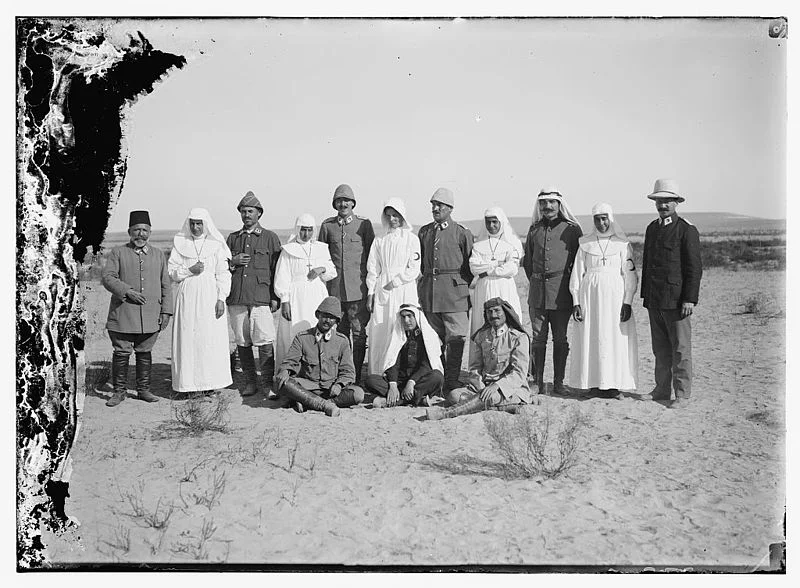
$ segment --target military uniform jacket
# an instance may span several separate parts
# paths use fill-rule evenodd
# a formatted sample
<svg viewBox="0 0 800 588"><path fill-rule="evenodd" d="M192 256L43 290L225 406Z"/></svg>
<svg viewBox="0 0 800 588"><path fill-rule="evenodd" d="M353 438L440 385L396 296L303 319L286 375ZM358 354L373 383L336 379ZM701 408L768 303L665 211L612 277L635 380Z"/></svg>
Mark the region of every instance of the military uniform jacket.
<svg viewBox="0 0 800 588"><path fill-rule="evenodd" d="M226 240L233 256L243 252L251 255L250 262L247 266L236 266L232 272L231 290L227 300L227 305L269 305L272 300L279 301L274 291L274 280L275 270L281 250L280 240L274 232L264 229L256 224L251 234L244 229L231 233Z"/></svg>
<svg viewBox="0 0 800 588"><path fill-rule="evenodd" d="M102 283L107 290L112 293L106 326L108 330L123 333L142 334L159 332L159 314L173 314L172 289L167 267L167 260L161 251L151 245L146 245L141 252L137 253L133 245L129 243L111 250L108 260L102 272ZM126 300L125 295L131 289L143 294L146 299L145 305L138 305Z"/></svg>
<svg viewBox="0 0 800 588"><path fill-rule="evenodd" d="M469 308L469 285L473 278L469 265L473 242L473 237L470 230L450 219L444 228L437 230L437 222L430 223L420 228L418 235L421 247L421 277L418 283L418 295L421 307L426 312L440 313L455 312L467 312Z"/></svg>
<svg viewBox="0 0 800 588"><path fill-rule="evenodd" d="M496 335L492 327L484 326L473 336L470 346L469 373L469 381L477 391L490 384L496 384L505 400L516 396L527 403L531 401L530 390L527 381L529 358L529 339L526 333L504 325Z"/></svg>
<svg viewBox="0 0 800 588"><path fill-rule="evenodd" d="M702 272L698 229L676 214L672 214L670 223L662 225L661 219L656 219L647 226L643 254L642 282L641 293L646 308L663 309L679 309L683 302L698 303Z"/></svg>
<svg viewBox="0 0 800 588"><path fill-rule="evenodd" d="M296 334L280 367L281 371L286 370L291 376L302 378L318 383L321 389L328 390L334 384L340 384L343 388L355 382L355 371L349 339L334 328L331 331L332 335L327 342L323 336L318 342L316 335L318 330L314 327Z"/></svg>
<svg viewBox="0 0 800 588"><path fill-rule="evenodd" d="M582 232L579 226L559 217L551 223L544 218L530 227L524 247L523 267L530 282L528 297L528 308L552 310L572 310L573 302L569 289L569 284L573 265Z"/></svg>
<svg viewBox="0 0 800 588"><path fill-rule="evenodd" d="M327 282L328 294L338 297L342 302L354 302L367 298L366 280L368 255L374 239L374 230L370 220L351 214L345 222L340 222L338 216L328 218L321 224L318 237L318 241L328 244L330 254L338 276Z"/></svg>

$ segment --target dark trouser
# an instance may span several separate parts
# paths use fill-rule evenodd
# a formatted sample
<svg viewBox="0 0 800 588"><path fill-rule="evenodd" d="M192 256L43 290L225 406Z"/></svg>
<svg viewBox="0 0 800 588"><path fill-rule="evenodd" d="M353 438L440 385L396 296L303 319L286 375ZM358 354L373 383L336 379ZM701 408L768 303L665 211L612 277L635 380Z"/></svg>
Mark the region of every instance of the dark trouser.
<svg viewBox="0 0 800 588"><path fill-rule="evenodd" d="M148 392L150 388L150 379L152 359L151 351L157 340L159 332L142 334L122 333L109 330L108 332L113 346L112 369L112 384L115 392L125 393L127 386L127 375L130 352L135 352L136 358L136 386L137 392Z"/></svg>
<svg viewBox="0 0 800 588"><path fill-rule="evenodd" d="M418 405L423 397L436 395L440 392L444 379L443 374L437 370L432 370L421 377L415 382L414 393L414 398L408 403ZM385 397L388 395L389 385L384 376L375 374L369 374L365 380L365 388L370 392ZM407 380L398 380L398 387L401 393L407 382Z"/></svg>
<svg viewBox="0 0 800 588"><path fill-rule="evenodd" d="M674 389L676 398L691 398L691 381L693 374L691 347L691 327L690 316L681 319L681 310L677 309L648 309L653 352L655 357L655 385L654 396L670 398L670 390Z"/></svg>
<svg viewBox="0 0 800 588"><path fill-rule="evenodd" d="M444 344L444 348L442 354L443 358L445 387L451 389L461 386L459 380L466 338L469 332L469 321L467 311L441 313L425 312L426 319Z"/></svg>
<svg viewBox="0 0 800 588"><path fill-rule="evenodd" d="M549 330L552 326L553 348L554 384L563 384L567 357L569 350L569 345L567 335L567 330L572 310L551 310L529 308L532 328L531 351L531 361L529 373L535 377L538 383L543 380L544 360Z"/></svg>
<svg viewBox="0 0 800 588"><path fill-rule="evenodd" d="M300 402L307 408L314 410L325 410L320 407L327 401L333 402L339 407L343 408L359 404L363 401L364 393L362 388L353 384L343 387L339 395L334 398L330 398L330 390L320 387L318 382L298 377L294 377L289 379L283 387L277 392L281 395Z"/></svg>
<svg viewBox="0 0 800 588"><path fill-rule="evenodd" d="M352 335L353 355L353 360L356 376L356 383L360 382L363 363L366 352L366 345L367 337L366 326L370 318L370 314L367 309L365 300L359 300L357 301L349 301L341 303L342 313L342 318L338 325L337 330L348 338Z"/></svg>

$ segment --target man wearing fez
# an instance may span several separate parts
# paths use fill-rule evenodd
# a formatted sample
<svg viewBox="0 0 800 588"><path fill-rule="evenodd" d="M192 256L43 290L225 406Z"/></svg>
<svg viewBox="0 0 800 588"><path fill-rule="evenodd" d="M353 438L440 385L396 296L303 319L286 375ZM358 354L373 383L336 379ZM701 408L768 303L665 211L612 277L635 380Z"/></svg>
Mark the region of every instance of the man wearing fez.
<svg viewBox="0 0 800 588"><path fill-rule="evenodd" d="M252 346L258 346L264 392L273 384L275 326L272 313L278 309L279 301L274 291L274 274L281 248L280 240L274 232L262 228L258 222L264 209L252 191L248 191L237 206L241 216L243 228L230 234L226 241L232 255L229 266L232 273L231 290L227 300L230 320L240 362L247 383L242 396L250 396L256 393L256 370Z"/></svg>
<svg viewBox="0 0 800 588"><path fill-rule="evenodd" d="M326 416L339 416L339 407L347 407L359 404L364 400L364 390L354 384L354 371L350 341L334 328L342 317L341 303L337 297L329 296L320 303L316 313L317 326L296 334L276 376L277 390L280 395L294 402L294 409L301 413L308 409L325 412Z"/></svg>
<svg viewBox="0 0 800 588"><path fill-rule="evenodd" d="M648 199L654 200L659 217L647 226L644 245L641 296L648 311L651 332L652 348L655 358L655 387L648 397L652 399L670 401L673 389L676 399L670 403L670 408L684 408L689 402L693 372L691 346L691 316L698 301L702 271L698 228L676 214L676 206L685 200L680 194L677 183L670 179L658 179Z"/></svg>
<svg viewBox="0 0 800 588"><path fill-rule="evenodd" d="M473 242L471 231L450 218L454 205L454 194L447 188L438 188L431 198L433 222L421 227L418 235L421 247L421 276L418 286L419 301L428 321L444 344L444 369L445 389L449 390L460 387L459 377L465 342L469 331L469 285L473 278L469 265Z"/></svg>
<svg viewBox="0 0 800 588"><path fill-rule="evenodd" d="M112 375L113 395L105 404L110 407L116 406L126 399L128 366L130 353L135 352L136 364L136 389L139 398L147 402L156 402L160 399L150 392L150 380L152 360L151 352L160 332L168 327L173 305L171 285L165 256L160 250L147 243L152 229L148 211L131 211L128 232L130 240L127 244L113 249L102 272L102 284L112 294L106 326L113 346Z"/></svg>
<svg viewBox="0 0 800 588"><path fill-rule="evenodd" d="M540 189L524 248L523 266L529 281L528 303L532 329L531 357L531 370L540 394L544 392L544 368L548 331L552 326L553 338L553 394L566 394L566 389L563 383L569 349L567 330L573 307L573 302L569 287L572 268L583 230L556 187L548 187Z"/></svg>
<svg viewBox="0 0 800 588"><path fill-rule="evenodd" d="M532 402L527 379L529 360L529 340L511 304L497 297L484 302L484 325L474 334L470 345L469 380L467 388L456 389L448 392L448 401L456 403L449 408L432 407L427 410L427 420L437 420L469 414L489 409L510 409Z"/></svg>
<svg viewBox="0 0 800 588"><path fill-rule="evenodd" d="M367 291L366 280L368 255L374 238L374 230L370 220L353 214L356 203L353 191L349 185L343 184L337 187L334 193L332 204L338 214L323 221L319 229L318 241L328 244L330 255L337 272L336 277L327 282L328 293L341 299L343 317L338 326L339 332L349 338L352 334L353 359L357 382L359 382L366 351L367 332L366 327L370 317L367 307Z"/></svg>

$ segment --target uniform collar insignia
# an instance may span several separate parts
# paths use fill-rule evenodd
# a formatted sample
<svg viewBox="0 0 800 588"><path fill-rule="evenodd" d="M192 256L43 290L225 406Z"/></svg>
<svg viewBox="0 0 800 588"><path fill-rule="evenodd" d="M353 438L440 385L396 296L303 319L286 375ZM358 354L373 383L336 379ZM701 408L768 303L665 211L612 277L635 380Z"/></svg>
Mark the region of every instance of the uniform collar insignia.
<svg viewBox="0 0 800 588"><path fill-rule="evenodd" d="M138 254L142 253L146 255L149 251L149 249L148 245L146 245L142 248L141 249L137 249L133 244L129 242L129 245L134 252Z"/></svg>
<svg viewBox="0 0 800 588"><path fill-rule="evenodd" d="M346 225L351 223L353 219L353 215L349 215L348 217L344 218L338 216L336 217L338 225Z"/></svg>
<svg viewBox="0 0 800 588"><path fill-rule="evenodd" d="M449 225L449 221L445 221L441 223L436 223L436 226L437 230L442 230L447 229Z"/></svg>
<svg viewBox="0 0 800 588"><path fill-rule="evenodd" d="M257 236L261 234L262 230L262 229L258 223L256 223L251 230L247 230L247 229L243 227L241 231L241 233L249 233L257 235Z"/></svg>
<svg viewBox="0 0 800 588"><path fill-rule="evenodd" d="M314 334L317 341L318 342L319 342L324 339L325 341L329 341L332 337L334 329L330 329L327 333L324 334L317 329L316 328Z"/></svg>
<svg viewBox="0 0 800 588"><path fill-rule="evenodd" d="M661 219L661 226L667 226L671 224L672 224L673 220L672 216Z"/></svg>

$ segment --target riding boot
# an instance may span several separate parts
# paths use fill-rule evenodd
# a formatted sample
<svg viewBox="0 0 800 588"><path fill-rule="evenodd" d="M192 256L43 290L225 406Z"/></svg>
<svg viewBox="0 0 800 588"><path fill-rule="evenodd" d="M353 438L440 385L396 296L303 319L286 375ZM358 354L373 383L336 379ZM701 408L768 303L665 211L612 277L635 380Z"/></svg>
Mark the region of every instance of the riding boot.
<svg viewBox="0 0 800 588"><path fill-rule="evenodd" d="M437 407L429 407L426 412L428 420L440 420L470 414L481 412L487 409L486 403L477 395L472 398L459 403L454 406L447 408Z"/></svg>
<svg viewBox="0 0 800 588"><path fill-rule="evenodd" d="M533 373L535 378L535 382L538 389L539 394L545 394L544 377L544 366L546 355L546 347L535 347L533 350Z"/></svg>
<svg viewBox="0 0 800 588"><path fill-rule="evenodd" d="M354 339L353 344L353 360L355 371L355 384L361 384L362 367L366 353L366 337L360 336Z"/></svg>
<svg viewBox="0 0 800 588"><path fill-rule="evenodd" d="M259 358L262 384L264 388L264 393L267 395L273 384L273 381L275 368L274 353L274 347L272 343L259 346Z"/></svg>
<svg viewBox="0 0 800 588"><path fill-rule="evenodd" d="M338 406L333 402L322 398L306 390L297 384L290 380L280 389L280 394L293 400L299 403L305 408L323 412L328 416L339 416L340 411Z"/></svg>
<svg viewBox="0 0 800 588"><path fill-rule="evenodd" d="M114 352L112 357L111 376L114 393L106 402L106 406L111 407L116 406L126 399L127 389L127 380L129 360L129 354Z"/></svg>
<svg viewBox="0 0 800 588"><path fill-rule="evenodd" d="M138 398L144 401L153 403L159 401L159 398L150 392L150 382L151 376L152 356L151 352L136 352L136 386Z"/></svg>
<svg viewBox="0 0 800 588"><path fill-rule="evenodd" d="M362 388L358 386L352 385L343 389L337 397L333 398L334 403L340 408L344 408L357 405L363 402L364 398L364 392Z"/></svg>
<svg viewBox="0 0 800 588"><path fill-rule="evenodd" d="M453 339L447 343L446 348L445 383L445 389L450 390L461 386L460 379L461 366L465 342L464 339Z"/></svg>
<svg viewBox="0 0 800 588"><path fill-rule="evenodd" d="M240 394L243 396L251 396L257 393L256 382L257 377L256 373L255 364L252 347L237 346L237 349L239 358L245 378L246 383L245 390Z"/></svg>
<svg viewBox="0 0 800 588"><path fill-rule="evenodd" d="M568 388L563 384L564 379L567 359L569 351L569 345L553 345L553 364L554 374L553 393L559 395L564 395L568 393Z"/></svg>

